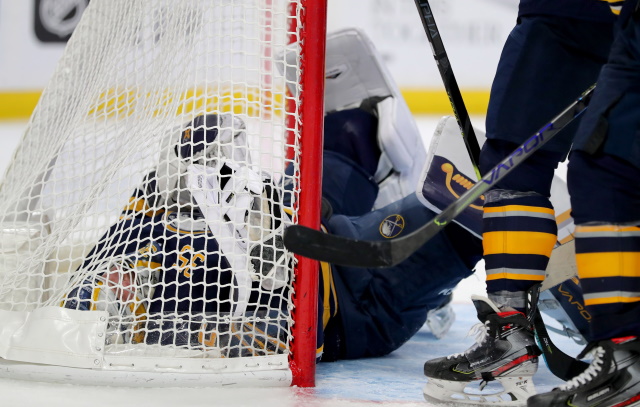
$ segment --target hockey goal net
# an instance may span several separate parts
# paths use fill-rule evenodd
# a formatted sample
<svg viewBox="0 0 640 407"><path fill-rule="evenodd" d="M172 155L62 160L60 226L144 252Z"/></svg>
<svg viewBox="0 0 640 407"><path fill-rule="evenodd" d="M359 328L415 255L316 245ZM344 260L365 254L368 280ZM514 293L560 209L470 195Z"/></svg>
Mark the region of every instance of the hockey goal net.
<svg viewBox="0 0 640 407"><path fill-rule="evenodd" d="M0 188L0 370L8 377L121 385L154 385L203 386L236 383L311 386L314 382L317 264L291 255L282 247L282 230L290 223L318 225L326 0L91 0L33 114Z"/></svg>

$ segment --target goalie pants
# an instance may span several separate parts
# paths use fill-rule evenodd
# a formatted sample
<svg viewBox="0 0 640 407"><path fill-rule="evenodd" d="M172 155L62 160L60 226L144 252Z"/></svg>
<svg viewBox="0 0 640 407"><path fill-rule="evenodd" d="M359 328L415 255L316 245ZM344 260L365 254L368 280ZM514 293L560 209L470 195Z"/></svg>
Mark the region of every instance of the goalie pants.
<svg viewBox="0 0 640 407"><path fill-rule="evenodd" d="M371 269L333 266L333 280L338 301L338 312L325 331L323 360L328 361L340 359L381 356L394 351L407 341L424 325L428 311L446 304L450 299L451 292L458 282L472 273L472 268L481 255L481 246L478 239L457 225L450 225L403 262L393 267L381 269ZM326 223L331 233L349 237L370 240L381 240L404 235L413 231L433 218L435 214L420 203L415 195L411 194L403 199L360 217L334 215Z"/></svg>

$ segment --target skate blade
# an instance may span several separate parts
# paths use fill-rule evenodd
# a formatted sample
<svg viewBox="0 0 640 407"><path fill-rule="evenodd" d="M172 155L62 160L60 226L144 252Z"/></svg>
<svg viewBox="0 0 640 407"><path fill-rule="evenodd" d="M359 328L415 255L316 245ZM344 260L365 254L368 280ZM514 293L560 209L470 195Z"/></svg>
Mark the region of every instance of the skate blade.
<svg viewBox="0 0 640 407"><path fill-rule="evenodd" d="M480 381L466 382L458 382L429 378L423 389L423 394L426 401L439 404L461 404L483 406L490 405L516 407L525 406L528 397L536 393L531 377L503 377L498 378L483 390L478 389ZM501 386L494 382L500 382Z"/></svg>

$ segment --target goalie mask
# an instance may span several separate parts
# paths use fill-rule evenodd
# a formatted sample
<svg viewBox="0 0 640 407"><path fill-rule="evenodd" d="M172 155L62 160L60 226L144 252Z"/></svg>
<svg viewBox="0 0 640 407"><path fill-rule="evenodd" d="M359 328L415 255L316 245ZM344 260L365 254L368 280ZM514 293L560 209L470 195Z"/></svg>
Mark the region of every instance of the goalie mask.
<svg viewBox="0 0 640 407"><path fill-rule="evenodd" d="M246 126L243 120L231 114L209 114L198 116L182 127L176 141L165 149L160 162L154 174L157 178L154 184L149 187L155 189L161 198L156 205L192 207L195 205L188 190L185 177L188 166L192 164L215 167L218 160L225 158L240 163L251 164L250 155L247 142Z"/></svg>
<svg viewBox="0 0 640 407"><path fill-rule="evenodd" d="M175 147L175 153L182 160L192 164L211 165L209 161L214 161L218 158L223 157L239 162L248 162L246 131L245 123L239 118L230 114L210 114L196 117L192 122L185 127L180 136L180 140Z"/></svg>

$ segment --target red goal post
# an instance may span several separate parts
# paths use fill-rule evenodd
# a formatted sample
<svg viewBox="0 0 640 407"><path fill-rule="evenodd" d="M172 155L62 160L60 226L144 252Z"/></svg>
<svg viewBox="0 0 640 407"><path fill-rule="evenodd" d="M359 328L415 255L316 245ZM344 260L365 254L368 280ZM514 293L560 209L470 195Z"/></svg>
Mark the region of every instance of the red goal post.
<svg viewBox="0 0 640 407"><path fill-rule="evenodd" d="M252 386L315 385L318 263L283 251L278 243L284 226L293 223L319 228L324 98L324 68L327 0L91 0L33 114L0 188L0 376L61 382L131 386L211 386L235 383Z"/></svg>

